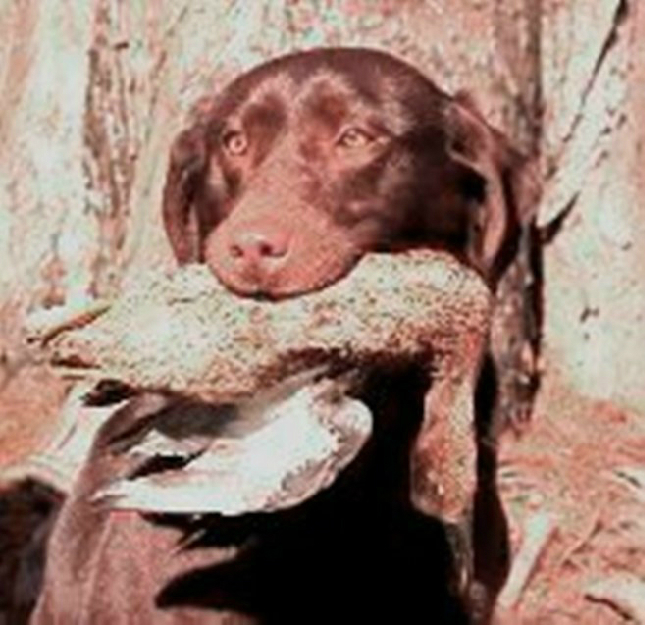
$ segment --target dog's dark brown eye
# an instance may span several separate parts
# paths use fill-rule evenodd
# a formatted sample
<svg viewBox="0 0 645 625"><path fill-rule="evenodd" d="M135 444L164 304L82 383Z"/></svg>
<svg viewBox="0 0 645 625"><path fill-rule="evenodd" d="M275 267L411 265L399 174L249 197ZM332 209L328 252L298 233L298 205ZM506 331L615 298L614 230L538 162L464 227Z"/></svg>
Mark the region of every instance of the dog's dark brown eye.
<svg viewBox="0 0 645 625"><path fill-rule="evenodd" d="M363 147L374 141L374 137L365 131L359 128L352 127L345 130L341 133L336 143L341 147L353 149Z"/></svg>
<svg viewBox="0 0 645 625"><path fill-rule="evenodd" d="M231 154L237 156L244 154L248 147L248 142L244 132L236 130L231 130L224 133L222 137L222 143L226 150Z"/></svg>

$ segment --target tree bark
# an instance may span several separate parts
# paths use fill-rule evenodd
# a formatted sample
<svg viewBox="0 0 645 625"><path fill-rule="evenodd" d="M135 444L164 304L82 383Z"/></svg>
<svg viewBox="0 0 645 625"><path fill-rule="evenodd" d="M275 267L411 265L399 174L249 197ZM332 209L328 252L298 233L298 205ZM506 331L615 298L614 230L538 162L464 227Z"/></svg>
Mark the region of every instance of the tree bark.
<svg viewBox="0 0 645 625"><path fill-rule="evenodd" d="M645 411L645 386L642 382L645 336L645 290L642 283L645 260L645 226L643 202L645 195L645 90L645 7L638 1L618 0L593 4L552 0L544 3L543 66L545 121L542 143L549 174L540 220L546 238L544 275L545 328L545 369L548 375L586 395L640 411Z"/></svg>

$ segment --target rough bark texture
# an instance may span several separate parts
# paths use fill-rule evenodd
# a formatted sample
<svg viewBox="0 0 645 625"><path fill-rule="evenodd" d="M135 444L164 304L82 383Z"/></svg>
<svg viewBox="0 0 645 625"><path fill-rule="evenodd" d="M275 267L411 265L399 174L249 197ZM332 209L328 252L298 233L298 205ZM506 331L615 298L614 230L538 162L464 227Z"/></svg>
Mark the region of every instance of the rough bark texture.
<svg viewBox="0 0 645 625"><path fill-rule="evenodd" d="M645 299L642 278L645 263L643 205L645 194L645 154L643 150L645 119L645 9L641 2L619 0L597 3L549 1L544 6L543 66L545 107L543 147L550 174L540 220L551 243L545 247L545 328L546 370L588 396L610 400L639 411L645 410L645 386L642 381Z"/></svg>
<svg viewBox="0 0 645 625"><path fill-rule="evenodd" d="M92 277L92 256L96 247L95 218L85 212L85 187L82 169L84 96L88 73L86 51L90 43L89 6L62 1L45 9L41 2L2 0L0 4L1 42L0 51L0 328L0 462L14 459L28 450L47 428L47 421L55 417L64 390L42 369L32 366L23 345L22 322L25 310L33 306L49 305L84 295ZM35 389L47 389L41 394Z"/></svg>

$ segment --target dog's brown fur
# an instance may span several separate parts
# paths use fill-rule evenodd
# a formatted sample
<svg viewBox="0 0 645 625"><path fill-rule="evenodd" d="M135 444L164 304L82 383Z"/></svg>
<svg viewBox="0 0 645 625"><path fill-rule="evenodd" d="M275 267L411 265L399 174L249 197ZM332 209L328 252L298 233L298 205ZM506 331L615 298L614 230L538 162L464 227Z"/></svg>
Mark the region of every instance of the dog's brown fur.
<svg viewBox="0 0 645 625"><path fill-rule="evenodd" d="M164 219L169 238L180 262L205 260L218 277L234 291L278 297L327 286L348 271L365 251L435 245L446 247L463 256L493 283L506 265L519 227L531 217L532 202L527 201L527 162L485 121L466 96L449 97L415 69L386 54L362 49L325 49L290 55L264 64L234 81L222 94L203 104L194 124L180 135L173 146L164 197Z"/></svg>

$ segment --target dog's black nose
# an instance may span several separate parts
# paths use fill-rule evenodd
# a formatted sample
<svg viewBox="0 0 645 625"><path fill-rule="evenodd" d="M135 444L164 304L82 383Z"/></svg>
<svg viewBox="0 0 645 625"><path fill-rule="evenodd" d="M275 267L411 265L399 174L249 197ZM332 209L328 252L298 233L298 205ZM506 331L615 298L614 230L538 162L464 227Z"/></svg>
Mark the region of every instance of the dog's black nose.
<svg viewBox="0 0 645 625"><path fill-rule="evenodd" d="M289 247L289 238L286 232L279 229L259 228L255 229L245 229L233 234L230 241L229 252L237 264L261 269L264 265L271 266L286 257Z"/></svg>

